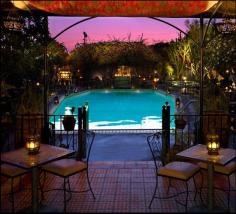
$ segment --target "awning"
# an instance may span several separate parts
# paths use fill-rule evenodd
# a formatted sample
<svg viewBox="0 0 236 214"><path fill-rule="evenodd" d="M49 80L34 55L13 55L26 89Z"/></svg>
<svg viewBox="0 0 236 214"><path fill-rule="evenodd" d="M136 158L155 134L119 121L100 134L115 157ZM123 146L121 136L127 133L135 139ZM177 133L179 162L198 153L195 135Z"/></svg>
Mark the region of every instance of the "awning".
<svg viewBox="0 0 236 214"><path fill-rule="evenodd" d="M25 1L14 0L10 1L17 7L23 9L37 10L51 14L65 16L102 16L106 17L111 16L139 17L192 17L205 12L212 8L218 1L205 1L194 0L188 1L184 0L180 1L166 0L168 1L163 1L125 0L103 0L99 1L89 0L63 0L51 1L47 0L43 1L31 0Z"/></svg>

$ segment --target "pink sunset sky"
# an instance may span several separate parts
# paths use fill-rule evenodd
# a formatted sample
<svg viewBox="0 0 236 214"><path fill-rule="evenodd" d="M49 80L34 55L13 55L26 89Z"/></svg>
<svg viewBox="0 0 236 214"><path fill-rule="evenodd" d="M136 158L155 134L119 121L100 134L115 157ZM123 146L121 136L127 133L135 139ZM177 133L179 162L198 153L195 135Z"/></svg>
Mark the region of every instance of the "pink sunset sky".
<svg viewBox="0 0 236 214"><path fill-rule="evenodd" d="M72 28L65 32L57 38L57 41L64 44L68 51L74 49L76 43L83 43L83 32L86 32L88 36L88 43L100 41L107 41L115 39L125 40L128 41L129 35L132 42L141 38L145 39L145 44L151 44L156 43L161 41L165 42L170 41L175 39L179 36L179 32L175 29L165 24L155 20L149 18L119 17L100 17L82 23ZM49 28L52 38L67 27L76 22L85 18L77 17L49 17ZM182 30L186 32L186 27L184 22L188 19L185 18L160 18L176 26Z"/></svg>

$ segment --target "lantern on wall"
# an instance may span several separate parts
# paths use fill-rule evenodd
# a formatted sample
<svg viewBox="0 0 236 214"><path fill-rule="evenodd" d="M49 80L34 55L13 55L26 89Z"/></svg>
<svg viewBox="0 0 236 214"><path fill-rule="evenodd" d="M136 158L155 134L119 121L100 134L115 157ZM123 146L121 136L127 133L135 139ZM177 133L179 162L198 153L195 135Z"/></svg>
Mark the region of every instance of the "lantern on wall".
<svg viewBox="0 0 236 214"><path fill-rule="evenodd" d="M3 23L3 27L8 30L11 31L21 31L23 29L24 25L24 20L23 16L16 10L17 9L11 8L7 14L5 14L3 13L2 19Z"/></svg>
<svg viewBox="0 0 236 214"><path fill-rule="evenodd" d="M35 135L31 135L27 137L26 140L25 145L28 152L28 154L37 154L39 151L40 147L40 143L39 136Z"/></svg>
<svg viewBox="0 0 236 214"><path fill-rule="evenodd" d="M7 17L4 19L4 23L3 23L5 28L9 30L15 31L19 31L23 28L24 24L20 18L18 17Z"/></svg>
<svg viewBox="0 0 236 214"><path fill-rule="evenodd" d="M207 136L207 146L208 154L211 155L217 155L219 154L220 144L219 139L219 135L214 134L210 134L208 135Z"/></svg>

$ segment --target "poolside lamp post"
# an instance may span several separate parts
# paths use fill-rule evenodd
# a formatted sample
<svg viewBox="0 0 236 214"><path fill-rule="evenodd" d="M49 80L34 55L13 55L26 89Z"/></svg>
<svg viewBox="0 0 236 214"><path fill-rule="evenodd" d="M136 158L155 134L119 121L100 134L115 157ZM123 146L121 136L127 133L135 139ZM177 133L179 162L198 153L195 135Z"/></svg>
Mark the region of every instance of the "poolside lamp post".
<svg viewBox="0 0 236 214"><path fill-rule="evenodd" d="M186 85L187 77L186 76L182 76L184 77L182 78L184 82L183 94L184 93L185 95L187 90Z"/></svg>
<svg viewBox="0 0 236 214"><path fill-rule="evenodd" d="M207 137L207 146L208 154L211 155L217 155L219 154L220 144L219 139L219 135L213 134L208 134Z"/></svg>
<svg viewBox="0 0 236 214"><path fill-rule="evenodd" d="M153 79L153 86L155 90L157 87L157 83L158 85L159 78L155 77Z"/></svg>
<svg viewBox="0 0 236 214"><path fill-rule="evenodd" d="M28 152L28 154L29 154L33 155L38 153L40 148L40 141L38 136L35 135L31 135L27 137L26 140L25 145Z"/></svg>

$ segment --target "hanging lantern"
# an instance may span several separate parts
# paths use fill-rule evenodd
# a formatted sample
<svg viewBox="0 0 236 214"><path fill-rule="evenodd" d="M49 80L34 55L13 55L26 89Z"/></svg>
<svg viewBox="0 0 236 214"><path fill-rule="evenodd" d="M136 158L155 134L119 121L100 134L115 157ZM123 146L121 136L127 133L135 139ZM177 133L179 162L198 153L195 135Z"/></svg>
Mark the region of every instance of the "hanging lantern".
<svg viewBox="0 0 236 214"><path fill-rule="evenodd" d="M236 20L234 19L232 19L227 17L223 19L221 20L223 21L215 23L215 25L217 29L218 32L224 34L236 34Z"/></svg>
<svg viewBox="0 0 236 214"><path fill-rule="evenodd" d="M4 28L10 31L21 31L23 29L24 25L24 20L22 16L16 11L15 10L11 10L7 15L3 15L3 24Z"/></svg>
<svg viewBox="0 0 236 214"><path fill-rule="evenodd" d="M208 154L211 155L217 155L219 154L220 144L219 139L219 135L213 134L208 134L207 137L207 146Z"/></svg>
<svg viewBox="0 0 236 214"><path fill-rule="evenodd" d="M40 146L40 142L39 137L34 135L31 135L26 138L26 142L25 145L28 152L28 154L37 154L39 152Z"/></svg>

